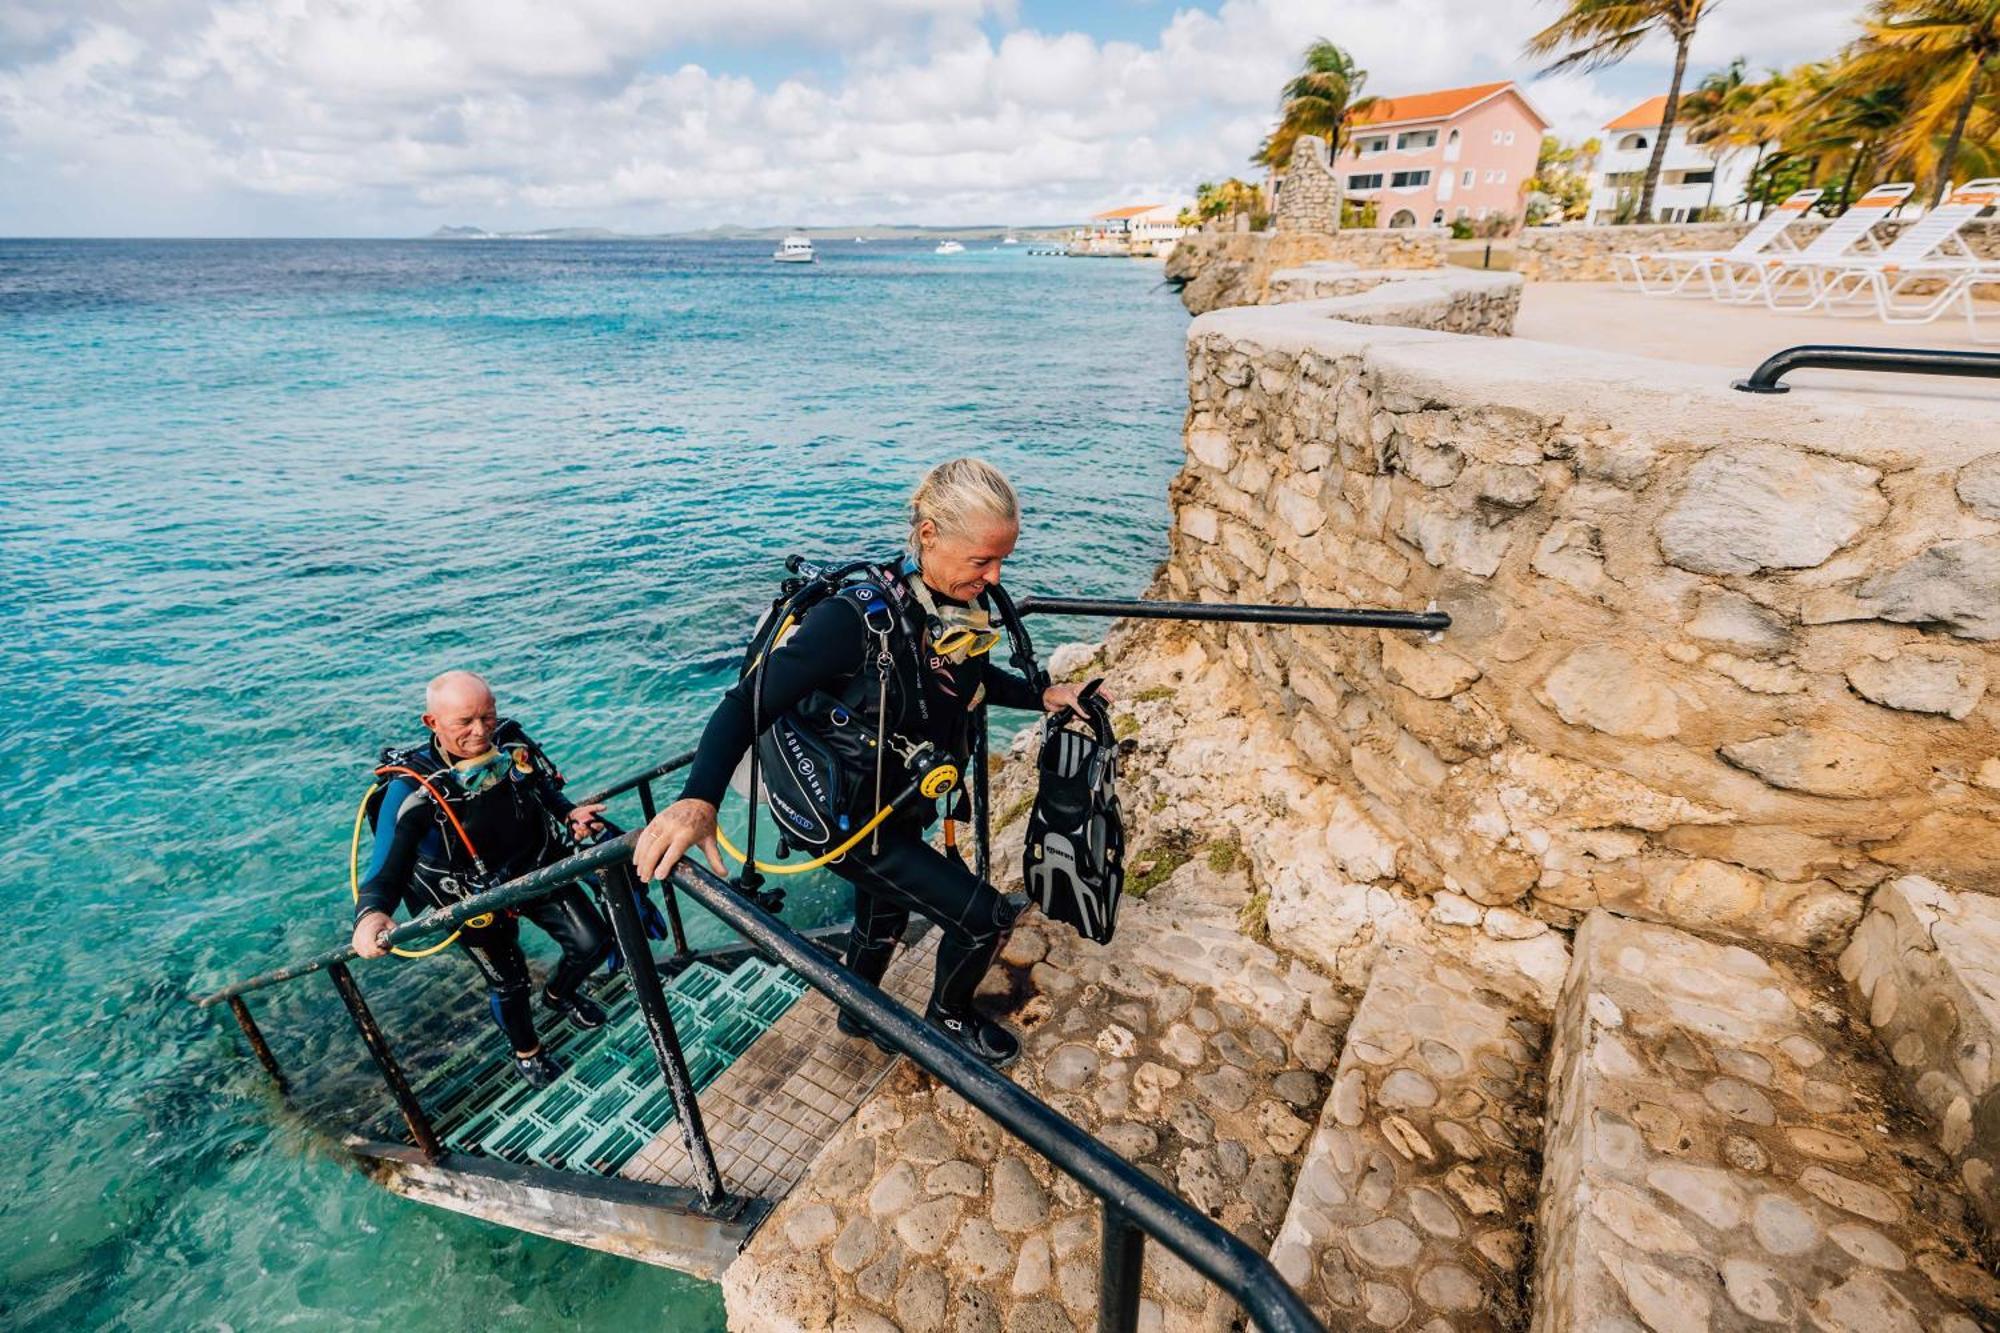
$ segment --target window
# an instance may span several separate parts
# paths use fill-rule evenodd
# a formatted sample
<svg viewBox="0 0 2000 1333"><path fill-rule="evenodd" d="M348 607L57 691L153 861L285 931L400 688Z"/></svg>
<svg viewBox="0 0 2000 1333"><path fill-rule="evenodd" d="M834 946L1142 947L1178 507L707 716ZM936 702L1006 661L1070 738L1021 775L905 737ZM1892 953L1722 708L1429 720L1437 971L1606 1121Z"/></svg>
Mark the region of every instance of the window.
<svg viewBox="0 0 2000 1333"><path fill-rule="evenodd" d="M1396 171L1391 178L1391 187L1401 189L1422 187L1430 183L1431 175L1430 170Z"/></svg>
<svg viewBox="0 0 2000 1333"><path fill-rule="evenodd" d="M1496 129L1492 133L1492 141L1495 145L1502 143L1502 131Z"/></svg>
<svg viewBox="0 0 2000 1333"><path fill-rule="evenodd" d="M1515 142L1515 131L1509 130L1504 133L1504 144L1511 145Z"/></svg>
<svg viewBox="0 0 2000 1333"><path fill-rule="evenodd" d="M1468 208L1461 206L1455 210L1454 216L1456 220L1466 220L1468 217Z"/></svg>
<svg viewBox="0 0 2000 1333"><path fill-rule="evenodd" d="M1461 141L1460 129L1454 128L1448 133L1444 155L1446 161L1457 161L1460 155Z"/></svg>
<svg viewBox="0 0 2000 1333"><path fill-rule="evenodd" d="M1475 184L1476 173L1475 169L1468 168L1463 171L1461 182L1462 186L1469 188Z"/></svg>
<svg viewBox="0 0 2000 1333"><path fill-rule="evenodd" d="M1396 146L1399 151L1412 151L1426 149L1436 146L1437 141L1437 130L1433 130L1403 132L1397 136Z"/></svg>
<svg viewBox="0 0 2000 1333"><path fill-rule="evenodd" d="M1354 193L1377 190L1381 187L1383 177L1381 173L1350 174L1345 181L1347 190Z"/></svg>
<svg viewBox="0 0 2000 1333"><path fill-rule="evenodd" d="M1437 209L1433 216L1432 221L1432 226L1443 226L1445 219L1444 209Z"/></svg>
<svg viewBox="0 0 2000 1333"><path fill-rule="evenodd" d="M1400 209L1391 216L1388 224L1389 228L1398 229L1411 228L1416 225L1416 217L1409 209Z"/></svg>
<svg viewBox="0 0 2000 1333"><path fill-rule="evenodd" d="M1707 184L1713 182L1715 178L1714 169L1694 169L1681 172L1681 184Z"/></svg>
<svg viewBox="0 0 2000 1333"><path fill-rule="evenodd" d="M1358 154L1364 156L1387 151L1389 146L1389 140L1385 135L1360 139L1357 145Z"/></svg>
<svg viewBox="0 0 2000 1333"><path fill-rule="evenodd" d="M1641 134L1633 133L1625 136L1617 142L1617 148L1621 151L1636 151L1646 149L1650 147L1649 141Z"/></svg>
<svg viewBox="0 0 2000 1333"><path fill-rule="evenodd" d="M1503 170L1498 170L1494 173L1495 183L1500 184L1505 184L1507 180L1507 173Z"/></svg>

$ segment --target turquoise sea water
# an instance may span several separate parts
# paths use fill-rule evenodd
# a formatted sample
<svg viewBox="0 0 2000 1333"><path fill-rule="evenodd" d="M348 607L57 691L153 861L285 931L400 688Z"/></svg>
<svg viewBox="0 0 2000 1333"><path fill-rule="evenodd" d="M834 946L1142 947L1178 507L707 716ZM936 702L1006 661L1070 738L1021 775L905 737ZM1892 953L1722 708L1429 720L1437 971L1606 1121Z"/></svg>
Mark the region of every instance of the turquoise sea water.
<svg viewBox="0 0 2000 1333"><path fill-rule="evenodd" d="M1136 595L1165 551L1165 483L1178 465L1185 317L1151 265L1033 259L1008 248L941 258L914 244L830 245L811 269L770 265L768 243L0 242L0 733L10 770L0 823L0 1126L0 1326L15 1328L721 1327L719 1297L702 1283L400 1201L363 1181L274 1098L225 1019L191 1010L183 996L336 941L346 929L345 838L366 771L382 742L415 736L422 681L445 666L475 666L582 785L617 776L689 744L786 552L877 552L896 544L901 500L925 465L963 452L986 455L1014 476L1029 512L1010 587ZM281 1060L297 1068L356 1039L316 978L265 998L257 1010ZM449 958L359 971L393 1037L398 1005L478 1003L468 964ZM839 909L824 885L795 895L789 916L813 925Z"/></svg>

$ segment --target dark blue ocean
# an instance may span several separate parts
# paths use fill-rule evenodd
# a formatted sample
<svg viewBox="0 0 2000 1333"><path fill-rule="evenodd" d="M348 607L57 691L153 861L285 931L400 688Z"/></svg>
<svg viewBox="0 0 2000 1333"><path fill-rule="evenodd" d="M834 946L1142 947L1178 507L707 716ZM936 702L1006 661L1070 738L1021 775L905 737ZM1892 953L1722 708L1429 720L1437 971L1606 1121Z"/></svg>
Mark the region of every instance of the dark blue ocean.
<svg viewBox="0 0 2000 1333"><path fill-rule="evenodd" d="M898 544L901 501L929 463L971 452L1002 465L1023 492L1027 528L1007 582L1016 589L1136 596L1165 552L1167 482L1179 464L1185 315L1151 263L1057 261L981 244L950 258L917 244L827 244L813 267L771 265L769 243L0 242L0 734L9 771L0 807L0 1327L42 1329L722 1327L719 1295L693 1280L406 1203L369 1185L276 1099L227 1024L183 997L341 939L349 916L344 852L354 805L381 744L416 737L423 681L444 667L476 667L580 785L606 780L689 746L787 552L884 553ZM356 1041L318 978L264 998L257 1010L281 1060L300 1066ZM398 1005L478 1003L470 965L449 956L359 969L393 1036ZM839 911L837 892L796 891L788 915L812 925ZM1072 636L1043 623L1044 647Z"/></svg>

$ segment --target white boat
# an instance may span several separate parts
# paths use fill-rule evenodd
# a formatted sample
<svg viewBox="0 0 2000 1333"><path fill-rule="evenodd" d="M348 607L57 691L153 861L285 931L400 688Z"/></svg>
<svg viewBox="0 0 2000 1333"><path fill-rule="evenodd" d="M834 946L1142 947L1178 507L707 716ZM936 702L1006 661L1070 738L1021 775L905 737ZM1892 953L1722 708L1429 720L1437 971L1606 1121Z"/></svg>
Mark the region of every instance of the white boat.
<svg viewBox="0 0 2000 1333"><path fill-rule="evenodd" d="M1002 244L1007 245L1015 245L1019 243L1018 239L1014 236L1010 234L1004 237Z"/></svg>
<svg viewBox="0 0 2000 1333"><path fill-rule="evenodd" d="M944 240L939 243L935 249L934 253L941 255L964 253L965 248L962 244L954 240Z"/></svg>
<svg viewBox="0 0 2000 1333"><path fill-rule="evenodd" d="M803 235L793 235L785 238L772 256L773 262L788 263L813 263L816 257L811 241Z"/></svg>

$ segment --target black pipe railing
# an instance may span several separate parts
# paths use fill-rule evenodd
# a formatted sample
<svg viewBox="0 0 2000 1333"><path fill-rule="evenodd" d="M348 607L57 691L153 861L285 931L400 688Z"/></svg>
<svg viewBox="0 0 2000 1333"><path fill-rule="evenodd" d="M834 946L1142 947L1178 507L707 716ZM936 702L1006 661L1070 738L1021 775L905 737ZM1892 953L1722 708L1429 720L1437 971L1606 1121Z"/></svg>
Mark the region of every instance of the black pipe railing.
<svg viewBox="0 0 2000 1333"><path fill-rule="evenodd" d="M671 875L682 891L875 1032L881 1039L959 1094L1099 1198L1105 1209L1100 1301L1100 1328L1127 1333L1136 1326L1144 1241L1130 1234L1133 1228L1163 1245L1234 1298L1266 1333L1325 1333L1324 1327L1265 1257L1014 1082L1001 1075L873 985L830 958L709 871L683 857Z"/></svg>
<svg viewBox="0 0 2000 1333"><path fill-rule="evenodd" d="M1417 612L1361 608L1327 608L1170 601L1031 596L1020 598L1016 606L1022 615L1040 614L1278 625L1299 625L1353 628L1381 628L1435 633L1450 628L1450 614L1433 610Z"/></svg>
<svg viewBox="0 0 2000 1333"><path fill-rule="evenodd" d="M642 788L648 820L652 817L650 782L692 764L696 751L688 750L663 761L651 768L630 776L598 791L577 799L576 804L592 804L602 802L637 788Z"/></svg>
<svg viewBox="0 0 2000 1333"><path fill-rule="evenodd" d="M1797 369L1836 369L1931 375L2000 378L2000 353L1947 349L1911 349L1838 345L1801 345L1781 350L1768 358L1746 379L1734 381L1732 387L1747 393L1780 394L1789 392L1791 387L1780 382L1783 376Z"/></svg>

